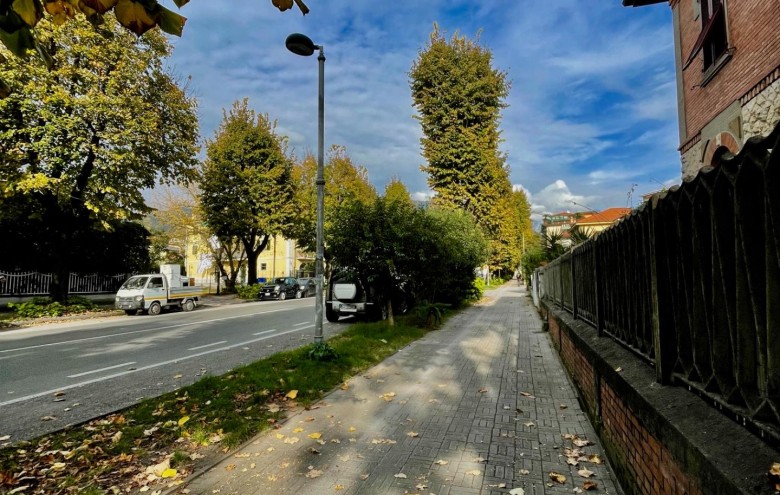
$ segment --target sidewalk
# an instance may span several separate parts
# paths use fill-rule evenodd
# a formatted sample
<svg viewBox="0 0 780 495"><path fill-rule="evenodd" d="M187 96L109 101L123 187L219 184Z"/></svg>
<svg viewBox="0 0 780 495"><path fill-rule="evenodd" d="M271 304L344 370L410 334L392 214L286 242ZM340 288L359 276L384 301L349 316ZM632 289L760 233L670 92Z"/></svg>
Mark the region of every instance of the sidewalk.
<svg viewBox="0 0 780 495"><path fill-rule="evenodd" d="M446 324L327 396L317 408L292 415L278 430L265 432L199 476L171 491L178 494L413 494L503 494L520 487L526 495L578 493L586 480L598 486L587 493L620 494L606 464L590 462L606 458L592 427L580 409L574 391L523 288L508 284L487 294L488 302L460 313ZM574 452L572 435L595 442ZM550 478L550 472L563 475L562 484ZM582 468L594 473L588 479L577 473Z"/></svg>

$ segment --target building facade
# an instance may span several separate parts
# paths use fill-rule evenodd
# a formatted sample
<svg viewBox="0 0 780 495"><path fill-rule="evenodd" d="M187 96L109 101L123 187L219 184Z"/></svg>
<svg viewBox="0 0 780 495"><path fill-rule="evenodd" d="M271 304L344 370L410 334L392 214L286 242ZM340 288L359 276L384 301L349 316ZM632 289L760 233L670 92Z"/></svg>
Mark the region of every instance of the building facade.
<svg viewBox="0 0 780 495"><path fill-rule="evenodd" d="M716 166L721 155L727 152L737 153L750 137L768 134L780 121L780 7L780 0L669 0L673 16L681 163L682 179L690 179L704 166ZM623 0L623 5L636 7L667 2L665 0Z"/></svg>

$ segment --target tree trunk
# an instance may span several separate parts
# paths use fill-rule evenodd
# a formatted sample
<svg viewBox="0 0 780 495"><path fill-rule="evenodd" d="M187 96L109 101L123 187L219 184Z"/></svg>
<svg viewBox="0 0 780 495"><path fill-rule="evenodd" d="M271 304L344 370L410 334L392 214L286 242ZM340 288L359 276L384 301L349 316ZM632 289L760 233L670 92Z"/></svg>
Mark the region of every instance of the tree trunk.
<svg viewBox="0 0 780 495"><path fill-rule="evenodd" d="M392 302L392 298L388 298L386 305L387 313L387 321L389 326L391 326L391 327L395 325L393 311Z"/></svg>

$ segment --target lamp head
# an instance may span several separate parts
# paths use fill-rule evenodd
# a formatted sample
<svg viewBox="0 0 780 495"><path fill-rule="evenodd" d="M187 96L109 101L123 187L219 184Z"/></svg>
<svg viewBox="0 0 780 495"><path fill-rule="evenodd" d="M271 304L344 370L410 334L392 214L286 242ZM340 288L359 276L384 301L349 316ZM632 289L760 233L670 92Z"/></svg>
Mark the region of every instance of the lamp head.
<svg viewBox="0 0 780 495"><path fill-rule="evenodd" d="M300 33L293 33L287 37L285 44L288 50L298 55L305 56L309 56L313 54L316 48L320 48L313 43L311 39L305 35Z"/></svg>

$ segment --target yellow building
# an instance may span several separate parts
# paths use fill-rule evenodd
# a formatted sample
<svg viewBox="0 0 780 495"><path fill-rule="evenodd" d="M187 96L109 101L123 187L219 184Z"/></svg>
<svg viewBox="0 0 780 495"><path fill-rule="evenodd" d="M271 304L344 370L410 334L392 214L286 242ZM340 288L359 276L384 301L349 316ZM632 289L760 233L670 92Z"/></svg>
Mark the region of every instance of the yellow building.
<svg viewBox="0 0 780 495"><path fill-rule="evenodd" d="M282 236L275 236L270 239L267 248L257 257L257 279L268 279L280 276L314 276L314 255L299 248L294 240L287 239ZM208 244L209 240L197 235L189 235L185 244L184 264L187 276L195 279L196 284L205 287L211 292L216 292L219 272L215 264ZM246 260L239 269L239 283L247 283ZM242 258L241 253L236 253L235 259Z"/></svg>

